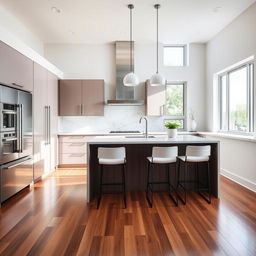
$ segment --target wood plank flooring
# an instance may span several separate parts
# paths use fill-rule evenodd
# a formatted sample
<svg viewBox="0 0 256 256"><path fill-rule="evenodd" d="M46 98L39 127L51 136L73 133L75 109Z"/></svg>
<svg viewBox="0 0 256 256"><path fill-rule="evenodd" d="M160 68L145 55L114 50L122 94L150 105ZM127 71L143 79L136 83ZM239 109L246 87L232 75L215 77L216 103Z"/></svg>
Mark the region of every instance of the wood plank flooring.
<svg viewBox="0 0 256 256"><path fill-rule="evenodd" d="M104 195L99 211L95 208L96 202L86 204L86 188L85 169L60 169L33 187L22 192L2 205L0 212L0 255L45 255L49 256L72 255L117 255L138 256L150 255L154 256L163 255L256 255L256 194L221 176L221 200L213 199L212 205L208 204L194 192L189 195L187 205L180 204L176 208L166 193L155 193L154 208L148 208L143 192L133 192L128 194L127 209L122 209L122 195Z"/></svg>

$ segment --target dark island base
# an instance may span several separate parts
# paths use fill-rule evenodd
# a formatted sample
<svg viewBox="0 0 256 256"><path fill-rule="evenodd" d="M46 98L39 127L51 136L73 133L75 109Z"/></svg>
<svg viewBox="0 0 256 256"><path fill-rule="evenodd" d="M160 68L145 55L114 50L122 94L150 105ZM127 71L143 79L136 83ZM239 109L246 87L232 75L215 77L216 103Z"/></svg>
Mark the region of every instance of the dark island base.
<svg viewBox="0 0 256 256"><path fill-rule="evenodd" d="M128 144L123 146L126 148L127 163L126 166L126 191L145 191L147 182L147 168L148 164L147 157L152 155L152 146L162 146L164 145L150 144ZM98 147L120 147L120 144L115 145L115 144L108 145L91 144L89 147L90 152L89 165L89 192L90 196L88 200L92 200L98 193L99 189L99 169L97 157L97 151ZM214 197L218 198L218 178L219 174L218 169L218 143L196 143L196 145L211 145L210 171L211 175L211 190ZM104 175L103 177L104 183L111 183L120 182L122 169L121 166L104 166ZM156 181L165 181L167 177L166 174L166 165L154 165L154 174L153 179ZM199 163L199 173L200 181L204 184L206 184L206 180L207 168L206 163ZM195 164L189 164L188 169L188 180L192 181L195 180ZM178 146L179 150L178 155L185 155L185 151L187 144L173 144L166 144L163 146ZM117 186L107 186L102 190L108 193L121 191L122 188ZM162 191L167 190L167 185L154 185L154 191ZM175 171L175 165L172 165L170 178L173 183ZM195 189L195 184L191 183L187 187L192 190ZM184 174L184 166L181 162L181 178ZM194 145L193 143L188 145Z"/></svg>

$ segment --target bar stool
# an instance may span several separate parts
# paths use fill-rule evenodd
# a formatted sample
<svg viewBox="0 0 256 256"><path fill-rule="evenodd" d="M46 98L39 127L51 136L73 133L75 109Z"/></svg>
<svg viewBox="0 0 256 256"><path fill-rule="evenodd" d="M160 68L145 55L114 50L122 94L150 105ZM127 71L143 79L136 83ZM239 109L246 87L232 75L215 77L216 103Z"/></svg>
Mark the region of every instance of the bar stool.
<svg viewBox="0 0 256 256"><path fill-rule="evenodd" d="M187 146L186 149L186 155L184 156L179 156L178 159L179 160L178 165L178 174L177 193L179 198L180 198L184 205L186 204L186 191L187 191L186 187L187 183L192 182L197 184L197 190L200 195L210 204L211 202L211 184L210 171L209 160L210 158L211 146L209 145L205 146ZM203 188L198 187L200 183L199 176L199 169L198 167L199 163L207 163L207 187ZM192 163L196 164L196 181L188 181L187 179L187 175L188 163ZM180 173L180 161L184 162L185 167L184 174L184 180L181 180ZM183 199L179 193L179 187L183 189L184 193L184 197ZM202 191L208 191L208 198L205 197L201 192Z"/></svg>
<svg viewBox="0 0 256 256"><path fill-rule="evenodd" d="M98 150L98 158L100 169L100 179L98 200L97 204L97 208L98 210L101 201L102 193L102 186L117 185L122 186L123 188L123 192L124 208L126 208L126 198L125 177L125 172L126 158L126 154L125 147L105 148L99 147ZM120 165L122 172L122 182L116 183L103 183L103 174L104 168L102 168L106 165L111 165L115 166L116 165Z"/></svg>
<svg viewBox="0 0 256 256"><path fill-rule="evenodd" d="M153 147L152 151L152 155L151 157L147 157L148 161L148 169L147 186L146 197L150 207L152 208L153 202L153 185L156 184L168 184L169 191L169 195L174 202L177 207L178 203L178 197L176 191L176 165L178 153L178 149L177 145L172 147ZM168 181L159 182L161 181L152 181L151 178L151 172L153 169L155 164L156 166L157 164L166 166L167 176ZM170 168L171 164L175 166L175 173L174 171L175 179L175 186L173 186L170 182ZM151 201L148 196L148 195L149 189L151 192ZM175 199L172 195L171 192L173 192L173 190L176 194Z"/></svg>

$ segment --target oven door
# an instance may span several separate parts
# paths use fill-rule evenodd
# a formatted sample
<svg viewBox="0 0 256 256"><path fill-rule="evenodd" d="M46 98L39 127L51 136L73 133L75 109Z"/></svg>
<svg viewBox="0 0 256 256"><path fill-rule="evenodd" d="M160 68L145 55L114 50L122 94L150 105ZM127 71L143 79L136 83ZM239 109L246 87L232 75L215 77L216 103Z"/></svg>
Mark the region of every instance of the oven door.
<svg viewBox="0 0 256 256"><path fill-rule="evenodd" d="M31 157L27 157L1 166L1 203L15 194L32 183L33 173L33 162Z"/></svg>
<svg viewBox="0 0 256 256"><path fill-rule="evenodd" d="M12 131L16 130L17 126L17 105L13 104L9 104L1 103L1 116L2 114L1 123L1 132Z"/></svg>
<svg viewBox="0 0 256 256"><path fill-rule="evenodd" d="M15 160L19 158L19 156L17 148L18 142L18 138L16 132L6 132L0 134L0 156L1 164L9 162Z"/></svg>

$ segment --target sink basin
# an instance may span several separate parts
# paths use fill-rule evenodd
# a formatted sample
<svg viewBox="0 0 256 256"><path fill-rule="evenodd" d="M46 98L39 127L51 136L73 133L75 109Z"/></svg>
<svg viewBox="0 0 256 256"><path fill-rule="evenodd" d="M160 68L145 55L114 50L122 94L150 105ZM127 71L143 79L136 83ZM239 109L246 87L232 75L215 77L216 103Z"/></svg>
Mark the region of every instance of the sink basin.
<svg viewBox="0 0 256 256"><path fill-rule="evenodd" d="M126 138L146 138L145 135L128 135L126 136L124 137ZM155 136L151 135L149 135L148 138L155 138Z"/></svg>

